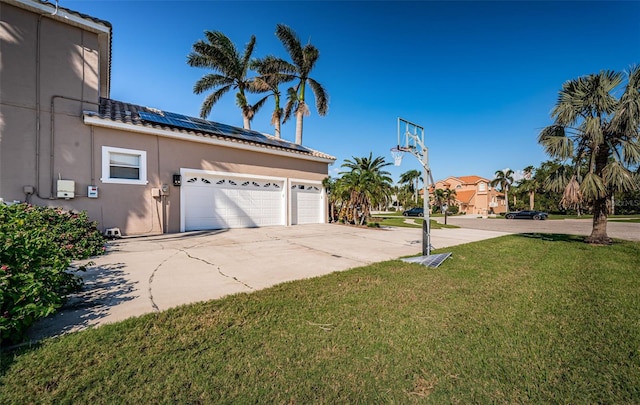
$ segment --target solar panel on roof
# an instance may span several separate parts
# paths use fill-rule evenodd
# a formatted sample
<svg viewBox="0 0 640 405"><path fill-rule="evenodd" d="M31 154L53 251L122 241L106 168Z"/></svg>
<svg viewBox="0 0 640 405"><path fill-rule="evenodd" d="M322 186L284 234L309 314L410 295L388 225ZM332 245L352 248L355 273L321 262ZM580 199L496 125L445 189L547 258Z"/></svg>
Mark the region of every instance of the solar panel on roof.
<svg viewBox="0 0 640 405"><path fill-rule="evenodd" d="M162 114L140 111L138 113L141 120L169 126L181 129L190 129L213 134L262 144L272 146L309 153L311 152L308 148L283 140L268 137L258 132L244 129L202 119L169 112L163 112Z"/></svg>

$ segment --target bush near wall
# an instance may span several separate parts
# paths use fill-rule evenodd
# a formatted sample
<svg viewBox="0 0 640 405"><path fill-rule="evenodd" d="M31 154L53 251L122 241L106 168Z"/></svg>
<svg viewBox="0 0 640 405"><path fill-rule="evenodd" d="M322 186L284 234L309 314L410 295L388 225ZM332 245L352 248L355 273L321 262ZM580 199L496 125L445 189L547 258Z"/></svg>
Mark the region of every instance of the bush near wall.
<svg viewBox="0 0 640 405"><path fill-rule="evenodd" d="M68 212L58 208L39 207L26 204L7 205L0 203L0 345L19 342L24 338L26 330L38 319L52 314L61 307L67 294L78 290L82 284L81 278L67 271L72 260L83 259L104 253L105 247L105 239L96 227L96 223L90 221L85 213Z"/></svg>

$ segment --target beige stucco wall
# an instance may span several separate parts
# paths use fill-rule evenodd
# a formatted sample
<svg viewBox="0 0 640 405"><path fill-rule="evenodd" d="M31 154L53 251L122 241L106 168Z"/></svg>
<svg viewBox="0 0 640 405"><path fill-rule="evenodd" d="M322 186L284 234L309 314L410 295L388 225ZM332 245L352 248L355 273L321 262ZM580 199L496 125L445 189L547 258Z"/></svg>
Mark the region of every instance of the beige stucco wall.
<svg viewBox="0 0 640 405"><path fill-rule="evenodd" d="M38 195L47 200L51 194L52 179L57 178L59 168L54 158L52 171L51 144L54 150L54 156L68 160L84 158L70 156L75 149L88 148L84 141L89 130L81 125L80 114L83 109L96 109L94 103L98 101L99 71L97 35L74 26L1 2L0 7L0 197L7 201L24 200L23 186L34 186ZM70 141L73 145L64 144L64 139L58 136L61 131L71 131L77 136L78 141ZM64 99L88 100L84 103ZM52 121L52 102L55 113ZM52 122L54 129L52 138Z"/></svg>
<svg viewBox="0 0 640 405"><path fill-rule="evenodd" d="M328 174L328 164L324 163L231 148L197 142L191 142L163 137L96 127L94 131L94 141L96 149L102 145L130 149L147 151L147 185L127 185L96 182L100 189L98 202L102 206L103 215L112 220L110 224L105 223L106 227L116 226L128 234L165 231L177 233L180 229L180 187L171 185L173 174L179 174L181 168L238 173L242 174L322 181ZM169 195L163 199L151 197L152 188L159 188L163 184L169 184ZM97 150L94 169L98 174L101 169L101 152ZM165 213L167 226L162 228L163 211Z"/></svg>

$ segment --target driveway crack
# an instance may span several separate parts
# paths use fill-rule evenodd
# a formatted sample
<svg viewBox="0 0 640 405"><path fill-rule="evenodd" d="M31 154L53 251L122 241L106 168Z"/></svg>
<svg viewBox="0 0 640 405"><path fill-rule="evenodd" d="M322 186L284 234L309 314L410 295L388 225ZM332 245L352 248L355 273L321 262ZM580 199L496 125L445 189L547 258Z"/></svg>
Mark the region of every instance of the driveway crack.
<svg viewBox="0 0 640 405"><path fill-rule="evenodd" d="M244 282L238 279L237 277L228 275L222 272L219 266L204 259L194 256L192 256L189 252L185 250L180 250L184 253L191 259L200 261L205 263L216 268L219 274L227 278L230 278L248 288L252 290L255 290L255 288Z"/></svg>
<svg viewBox="0 0 640 405"><path fill-rule="evenodd" d="M177 252L163 260L162 262L158 264L151 274L148 281L148 294L150 302L152 307L155 312L159 312L160 310L156 303L155 302L153 297L152 286L153 281L156 273L162 265L170 259L178 254L180 252Z"/></svg>

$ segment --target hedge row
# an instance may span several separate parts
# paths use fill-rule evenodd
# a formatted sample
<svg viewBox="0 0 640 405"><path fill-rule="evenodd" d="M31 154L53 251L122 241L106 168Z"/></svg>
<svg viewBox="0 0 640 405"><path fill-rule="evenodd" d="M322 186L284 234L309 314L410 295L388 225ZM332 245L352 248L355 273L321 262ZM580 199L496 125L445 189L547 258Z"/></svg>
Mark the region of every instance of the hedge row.
<svg viewBox="0 0 640 405"><path fill-rule="evenodd" d="M69 267L72 260L83 259L104 253L105 247L105 239L96 227L96 223L90 221L85 213L68 212L58 208L39 207L26 204L7 205L0 203L0 341L1 345L15 343L24 339L26 331L37 319L53 314L61 307L68 294L81 288L82 282L81 278L66 271Z"/></svg>

